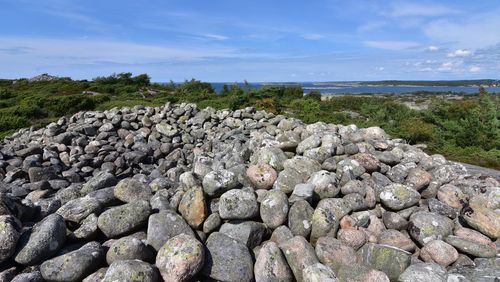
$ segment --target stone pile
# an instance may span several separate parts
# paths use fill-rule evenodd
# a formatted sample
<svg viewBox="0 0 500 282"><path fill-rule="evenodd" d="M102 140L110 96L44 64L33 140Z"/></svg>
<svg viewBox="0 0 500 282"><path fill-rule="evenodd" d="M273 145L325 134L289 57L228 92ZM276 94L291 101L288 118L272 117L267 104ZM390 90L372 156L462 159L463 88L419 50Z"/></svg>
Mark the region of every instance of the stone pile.
<svg viewBox="0 0 500 282"><path fill-rule="evenodd" d="M488 177L469 175L461 165L448 161L439 155L428 156L419 146L412 146L399 139L391 139L378 127L360 129L353 125L346 126L320 123L307 125L297 120L248 108L236 111L207 109L200 110L193 104L167 105L155 108L138 106L99 112L83 112L61 119L40 130L22 130L0 142L0 281L304 281L496 281L500 275L499 241L500 231L500 189L498 181Z"/></svg>

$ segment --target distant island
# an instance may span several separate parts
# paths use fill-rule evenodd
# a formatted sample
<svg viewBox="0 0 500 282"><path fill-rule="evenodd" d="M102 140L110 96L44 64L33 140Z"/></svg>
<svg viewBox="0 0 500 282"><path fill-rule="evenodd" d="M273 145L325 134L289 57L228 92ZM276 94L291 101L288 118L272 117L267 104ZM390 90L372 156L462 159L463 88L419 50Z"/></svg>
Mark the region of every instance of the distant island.
<svg viewBox="0 0 500 282"><path fill-rule="evenodd" d="M448 86L455 87L466 86L473 87L477 86L496 87L500 86L500 80L490 79L481 79L479 80L438 80L434 81L420 80L391 80L373 81L369 81L357 82L357 84L365 86Z"/></svg>

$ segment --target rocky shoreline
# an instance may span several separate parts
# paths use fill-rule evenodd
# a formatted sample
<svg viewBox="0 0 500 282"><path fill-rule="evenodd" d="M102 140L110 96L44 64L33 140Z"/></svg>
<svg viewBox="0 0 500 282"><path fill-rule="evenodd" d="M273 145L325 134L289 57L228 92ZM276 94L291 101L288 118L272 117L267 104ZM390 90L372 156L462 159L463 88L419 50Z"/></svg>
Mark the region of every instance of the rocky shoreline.
<svg viewBox="0 0 500 282"><path fill-rule="evenodd" d="M360 129L353 125L346 126L320 123L307 125L297 120L248 108L236 111L207 109L198 109L194 104L167 105L155 108L139 106L98 112L80 112L69 118L62 118L40 130L22 130L0 142L0 281L311 281L497 281L500 276L499 240L500 232L500 185L494 178L471 175L462 165L448 161L438 154L430 156L417 147L405 144L403 140L391 139L378 127Z"/></svg>

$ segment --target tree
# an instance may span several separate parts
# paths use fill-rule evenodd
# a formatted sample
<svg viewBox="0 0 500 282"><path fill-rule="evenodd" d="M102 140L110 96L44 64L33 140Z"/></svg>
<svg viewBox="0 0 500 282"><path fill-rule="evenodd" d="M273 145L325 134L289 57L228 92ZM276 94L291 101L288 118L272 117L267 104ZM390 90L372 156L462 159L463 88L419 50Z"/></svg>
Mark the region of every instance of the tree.
<svg viewBox="0 0 500 282"><path fill-rule="evenodd" d="M224 84L220 93L221 96L227 96L231 93L230 92L229 88L227 84Z"/></svg>
<svg viewBox="0 0 500 282"><path fill-rule="evenodd" d="M321 96L322 98L321 92L320 92L316 90L309 92L305 97L306 99L310 99L318 101L321 101Z"/></svg>

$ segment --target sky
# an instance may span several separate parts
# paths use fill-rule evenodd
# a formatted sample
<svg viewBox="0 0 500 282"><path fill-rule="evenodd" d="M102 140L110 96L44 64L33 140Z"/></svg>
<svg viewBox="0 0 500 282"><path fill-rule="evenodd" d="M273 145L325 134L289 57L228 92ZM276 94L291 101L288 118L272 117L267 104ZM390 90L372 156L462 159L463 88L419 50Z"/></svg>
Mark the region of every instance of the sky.
<svg viewBox="0 0 500 282"><path fill-rule="evenodd" d="M119 0L0 0L0 78L31 77L41 73L84 79L121 72L148 73L154 82L179 81L194 78L210 82L263 81L354 81L391 79L418 80L500 78L500 0L467 1L461 0L438 1L360 0L312 0L308 1L284 0L197 0L147 0L141 1Z"/></svg>

